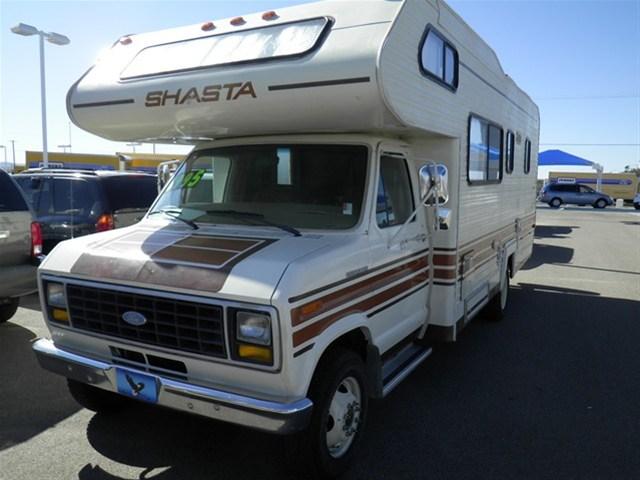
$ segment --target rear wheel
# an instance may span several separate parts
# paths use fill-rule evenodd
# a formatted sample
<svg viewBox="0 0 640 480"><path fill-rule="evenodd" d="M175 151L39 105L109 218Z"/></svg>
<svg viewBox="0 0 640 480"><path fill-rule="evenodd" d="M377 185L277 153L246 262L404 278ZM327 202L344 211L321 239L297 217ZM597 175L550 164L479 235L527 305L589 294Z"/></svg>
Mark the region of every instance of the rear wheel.
<svg viewBox="0 0 640 480"><path fill-rule="evenodd" d="M558 208L560 207L562 203L561 199L556 197L557 198L553 198L549 203L550 207L554 208Z"/></svg>
<svg viewBox="0 0 640 480"><path fill-rule="evenodd" d="M300 474L304 473L307 478L311 475L316 478L335 478L347 470L355 455L362 437L368 405L365 370L363 362L357 354L342 348L336 348L327 353L317 369L308 394L314 405L310 424L306 432L288 438L287 452ZM313 472L309 472L309 466L313 466Z"/></svg>
<svg viewBox="0 0 640 480"><path fill-rule="evenodd" d="M607 206L607 202L603 199L601 198L596 201L594 205L594 208L602 209L606 207Z"/></svg>
<svg viewBox="0 0 640 480"><path fill-rule="evenodd" d="M83 407L93 411L102 413L119 411L126 406L127 400L121 396L111 392L100 389L84 383L69 379L67 379L69 392L76 402Z"/></svg>
<svg viewBox="0 0 640 480"><path fill-rule="evenodd" d="M0 303L0 323L6 322L14 316L18 308L19 304L19 298L12 298L7 300L5 303Z"/></svg>

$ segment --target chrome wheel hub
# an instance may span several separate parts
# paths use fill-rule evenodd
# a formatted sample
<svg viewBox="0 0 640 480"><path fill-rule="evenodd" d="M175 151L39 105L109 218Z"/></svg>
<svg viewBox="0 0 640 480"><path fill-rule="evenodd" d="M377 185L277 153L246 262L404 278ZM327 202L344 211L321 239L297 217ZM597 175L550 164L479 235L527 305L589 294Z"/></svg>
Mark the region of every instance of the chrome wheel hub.
<svg viewBox="0 0 640 480"><path fill-rule="evenodd" d="M359 428L360 422L361 401L362 397L360 386L356 379L352 377L346 377L339 385L335 392L329 408L329 414L327 419L326 432L326 439L329 452L332 457L338 458L345 454L351 445Z"/></svg>

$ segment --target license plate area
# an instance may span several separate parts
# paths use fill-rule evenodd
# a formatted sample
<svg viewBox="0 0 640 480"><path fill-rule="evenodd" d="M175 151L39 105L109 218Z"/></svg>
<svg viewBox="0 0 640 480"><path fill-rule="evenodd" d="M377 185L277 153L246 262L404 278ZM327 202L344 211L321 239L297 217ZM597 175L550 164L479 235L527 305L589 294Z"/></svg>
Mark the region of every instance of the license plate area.
<svg viewBox="0 0 640 480"><path fill-rule="evenodd" d="M125 369L117 368L116 373L117 389L120 394L139 400L150 403L157 403L158 395L158 385L155 377L153 376Z"/></svg>

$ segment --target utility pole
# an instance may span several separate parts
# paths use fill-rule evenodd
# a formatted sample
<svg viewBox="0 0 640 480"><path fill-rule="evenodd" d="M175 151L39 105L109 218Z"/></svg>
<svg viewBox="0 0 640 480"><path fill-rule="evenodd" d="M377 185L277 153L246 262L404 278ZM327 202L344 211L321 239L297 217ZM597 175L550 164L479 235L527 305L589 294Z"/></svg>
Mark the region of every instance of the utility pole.
<svg viewBox="0 0 640 480"><path fill-rule="evenodd" d="M15 140L10 140L10 141L12 145L12 155L13 165L13 169L12 173L15 173L16 169L15 149Z"/></svg>

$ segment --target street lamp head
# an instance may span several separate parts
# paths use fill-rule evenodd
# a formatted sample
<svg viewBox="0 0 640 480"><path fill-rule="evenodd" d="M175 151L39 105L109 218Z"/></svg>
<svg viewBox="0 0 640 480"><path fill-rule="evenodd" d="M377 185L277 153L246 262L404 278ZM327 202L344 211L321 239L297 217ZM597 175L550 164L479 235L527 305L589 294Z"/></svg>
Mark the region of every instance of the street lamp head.
<svg viewBox="0 0 640 480"><path fill-rule="evenodd" d="M11 31L16 34L27 36L38 35L39 31L36 27L23 23L19 23L19 24L11 28Z"/></svg>
<svg viewBox="0 0 640 480"><path fill-rule="evenodd" d="M53 32L50 32L45 34L45 39L46 37L47 41L53 44L63 46L61 45L66 45L70 43L70 39L64 35Z"/></svg>

